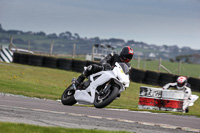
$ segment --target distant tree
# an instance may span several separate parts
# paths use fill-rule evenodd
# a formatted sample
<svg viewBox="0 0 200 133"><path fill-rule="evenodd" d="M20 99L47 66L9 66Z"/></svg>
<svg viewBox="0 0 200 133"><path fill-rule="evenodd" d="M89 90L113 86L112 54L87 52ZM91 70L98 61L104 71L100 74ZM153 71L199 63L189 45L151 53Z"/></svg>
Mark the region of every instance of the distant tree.
<svg viewBox="0 0 200 133"><path fill-rule="evenodd" d="M58 36L54 33L52 33L46 36L50 37L48 38L58 38Z"/></svg>
<svg viewBox="0 0 200 133"><path fill-rule="evenodd" d="M76 33L75 32L74 36L76 39L80 39L80 36Z"/></svg>
<svg viewBox="0 0 200 133"><path fill-rule="evenodd" d="M168 46L164 44L163 46L165 50L168 49Z"/></svg>
<svg viewBox="0 0 200 133"><path fill-rule="evenodd" d="M118 43L124 43L126 42L122 39L121 39L112 38L108 40L109 42Z"/></svg>
<svg viewBox="0 0 200 133"><path fill-rule="evenodd" d="M136 42L133 40L129 40L128 39L127 44L134 44Z"/></svg>
<svg viewBox="0 0 200 133"><path fill-rule="evenodd" d="M31 31L27 31L29 32L24 32L24 34L32 35L35 34Z"/></svg>
<svg viewBox="0 0 200 133"><path fill-rule="evenodd" d="M71 39L72 37L72 33L68 31L64 32L63 32L59 34L59 38L67 38Z"/></svg>
<svg viewBox="0 0 200 133"><path fill-rule="evenodd" d="M42 31L38 32L37 31L36 35L45 36L46 36L46 33Z"/></svg>
<svg viewBox="0 0 200 133"><path fill-rule="evenodd" d="M65 32L65 33L67 37L67 38L71 38L72 37L72 33L68 31Z"/></svg>
<svg viewBox="0 0 200 133"><path fill-rule="evenodd" d="M0 32L5 32L4 28L3 30L1 23L0 25Z"/></svg>
<svg viewBox="0 0 200 133"><path fill-rule="evenodd" d="M100 38L99 37L95 37L90 39L92 42L93 43L100 43Z"/></svg>
<svg viewBox="0 0 200 133"><path fill-rule="evenodd" d="M3 29L1 23L0 24L0 31L4 30Z"/></svg>
<svg viewBox="0 0 200 133"><path fill-rule="evenodd" d="M24 32L17 30L8 30L7 33L12 34L22 34Z"/></svg>

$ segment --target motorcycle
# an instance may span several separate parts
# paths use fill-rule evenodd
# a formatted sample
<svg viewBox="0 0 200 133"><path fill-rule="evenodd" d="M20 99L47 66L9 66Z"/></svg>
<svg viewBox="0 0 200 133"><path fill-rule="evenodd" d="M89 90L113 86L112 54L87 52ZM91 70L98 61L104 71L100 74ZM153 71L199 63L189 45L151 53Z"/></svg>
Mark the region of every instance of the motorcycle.
<svg viewBox="0 0 200 133"><path fill-rule="evenodd" d="M73 82L63 93L61 97L61 101L63 105L69 105L71 106L77 103L88 104L92 104L97 108L103 108L110 104L111 103L116 99L118 99L121 93L122 92L128 87L130 82L129 77L129 67L124 63L122 63L116 62L114 68L113 66L112 70L98 72L89 76L87 81L82 82L77 88Z"/></svg>

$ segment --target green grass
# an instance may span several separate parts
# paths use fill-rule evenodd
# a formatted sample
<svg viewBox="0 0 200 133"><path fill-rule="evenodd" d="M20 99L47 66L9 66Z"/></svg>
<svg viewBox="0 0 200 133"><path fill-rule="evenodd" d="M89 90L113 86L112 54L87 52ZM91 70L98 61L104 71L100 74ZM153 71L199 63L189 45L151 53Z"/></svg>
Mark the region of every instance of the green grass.
<svg viewBox="0 0 200 133"><path fill-rule="evenodd" d="M103 130L87 129L75 129L69 128L53 127L45 127L32 125L24 124L14 123L10 123L0 122L0 132L3 133L129 133L126 131L109 131Z"/></svg>
<svg viewBox="0 0 200 133"><path fill-rule="evenodd" d="M71 84L71 80L73 77L77 77L81 74L75 72L41 67L37 67L25 65L13 64L2 63L1 65L0 63L0 92L10 93L15 94L26 95L24 96L43 98L52 99L56 100L60 98L65 88ZM141 110L136 106L138 106L139 98L139 92L140 86L150 86L152 85L147 85L131 82L129 87L126 91L122 92L121 96L119 100L115 100L112 104L107 107L112 108L117 108L135 110ZM200 116L200 99L199 99L195 102L194 106L190 107L190 112L186 114L188 115L193 115ZM193 92L193 94L200 96L200 93L197 92ZM183 113L178 112L174 114L178 114L182 115ZM162 111L151 111L154 112L164 112ZM157 87L159 86L155 86L153 87Z"/></svg>
<svg viewBox="0 0 200 133"><path fill-rule="evenodd" d="M0 65L0 85L1 83L0 90L1 92L5 92L9 93L26 95L27 96L43 98L55 99L59 99L62 92L63 90L64 92L65 87L69 85L72 77L74 76L76 77L80 74L73 72L68 72L60 70L44 68L37 67L25 66L21 67L21 65L14 66L10 66Z"/></svg>

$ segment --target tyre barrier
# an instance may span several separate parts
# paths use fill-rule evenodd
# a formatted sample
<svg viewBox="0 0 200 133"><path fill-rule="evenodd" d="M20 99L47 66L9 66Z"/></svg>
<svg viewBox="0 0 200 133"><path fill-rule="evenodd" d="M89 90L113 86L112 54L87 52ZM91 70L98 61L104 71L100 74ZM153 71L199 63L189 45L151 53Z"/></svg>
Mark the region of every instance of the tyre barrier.
<svg viewBox="0 0 200 133"><path fill-rule="evenodd" d="M19 63L22 64L26 64L27 66L29 58L29 54L20 54L20 56Z"/></svg>
<svg viewBox="0 0 200 133"><path fill-rule="evenodd" d="M35 55L31 55L30 53L28 61L28 65L37 66L43 66L43 56Z"/></svg>
<svg viewBox="0 0 200 133"><path fill-rule="evenodd" d="M171 83L174 82L174 75L167 73L160 73L160 78L159 76L158 84L159 86L163 86L167 84L167 83Z"/></svg>
<svg viewBox="0 0 200 133"><path fill-rule="evenodd" d="M188 79L188 83L191 85L191 89L194 91L196 91L200 92L200 79L194 78L193 77L189 77Z"/></svg>
<svg viewBox="0 0 200 133"><path fill-rule="evenodd" d="M79 72L83 72L84 68L85 65L86 67L86 61L74 60L72 62L72 71Z"/></svg>
<svg viewBox="0 0 200 133"><path fill-rule="evenodd" d="M95 64L100 65L100 63L91 61L87 61L86 64L86 66L88 66L92 64Z"/></svg>
<svg viewBox="0 0 200 133"><path fill-rule="evenodd" d="M173 75L173 82L176 82L178 77L182 75Z"/></svg>
<svg viewBox="0 0 200 133"><path fill-rule="evenodd" d="M51 57L45 57L47 56L43 57L43 66L46 67L53 68L57 68L57 58Z"/></svg>
<svg viewBox="0 0 200 133"><path fill-rule="evenodd" d="M160 73L152 71L148 71L147 69L143 83L153 85L158 85L158 81L159 79Z"/></svg>
<svg viewBox="0 0 200 133"><path fill-rule="evenodd" d="M145 77L145 73L147 72L139 69L131 68L130 73L130 77L131 81L139 83L142 83Z"/></svg>
<svg viewBox="0 0 200 133"><path fill-rule="evenodd" d="M20 56L21 54L17 52L14 52L13 55L13 63L20 63Z"/></svg>
<svg viewBox="0 0 200 133"><path fill-rule="evenodd" d="M57 64L59 69L67 70L71 70L72 68L72 61L73 60L69 59L58 58L57 60Z"/></svg>

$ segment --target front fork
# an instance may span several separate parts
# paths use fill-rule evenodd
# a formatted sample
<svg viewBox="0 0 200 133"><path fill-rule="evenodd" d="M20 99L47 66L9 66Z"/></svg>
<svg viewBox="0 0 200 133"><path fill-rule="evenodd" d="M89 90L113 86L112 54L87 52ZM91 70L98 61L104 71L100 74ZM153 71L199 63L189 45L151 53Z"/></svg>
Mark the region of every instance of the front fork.
<svg viewBox="0 0 200 133"><path fill-rule="evenodd" d="M107 94L111 86L111 84L109 83L107 83L104 88L104 89L100 91L100 95L104 95Z"/></svg>
<svg viewBox="0 0 200 133"><path fill-rule="evenodd" d="M75 86L76 81L75 76L72 80L72 86L75 91L76 89L76 84Z"/></svg>

